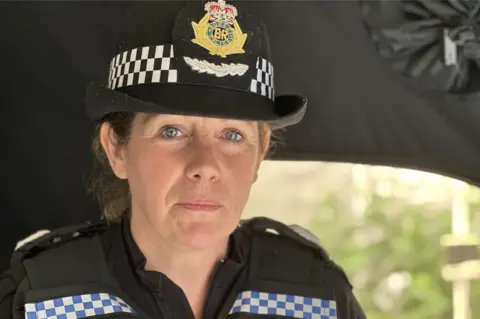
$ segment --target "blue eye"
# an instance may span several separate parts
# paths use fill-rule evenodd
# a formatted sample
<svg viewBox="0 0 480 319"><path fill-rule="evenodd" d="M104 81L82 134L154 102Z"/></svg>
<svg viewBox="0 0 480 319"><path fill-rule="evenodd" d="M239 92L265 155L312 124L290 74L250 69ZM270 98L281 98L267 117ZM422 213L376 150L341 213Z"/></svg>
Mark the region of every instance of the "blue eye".
<svg viewBox="0 0 480 319"><path fill-rule="evenodd" d="M174 127L168 127L161 131L161 136L165 138L173 138L181 136L181 134L182 134L180 130Z"/></svg>
<svg viewBox="0 0 480 319"><path fill-rule="evenodd" d="M228 140L235 143L240 143L243 139L244 138L243 135L236 131L230 131L226 133L226 136L227 140Z"/></svg>

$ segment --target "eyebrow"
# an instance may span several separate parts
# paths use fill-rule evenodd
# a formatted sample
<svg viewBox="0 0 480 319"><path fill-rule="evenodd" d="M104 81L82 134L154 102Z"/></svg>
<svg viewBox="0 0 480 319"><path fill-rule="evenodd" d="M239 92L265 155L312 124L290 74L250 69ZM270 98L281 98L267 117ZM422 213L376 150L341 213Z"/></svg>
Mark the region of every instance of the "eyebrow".
<svg viewBox="0 0 480 319"><path fill-rule="evenodd" d="M162 115L161 114L153 113L146 113L144 117L142 123L143 121L143 126L145 126L153 119L157 118ZM230 122L228 121L231 119L222 119L223 124L225 125ZM249 121L249 126L251 125ZM254 124L253 126L255 126Z"/></svg>
<svg viewBox="0 0 480 319"><path fill-rule="evenodd" d="M143 120L143 124L144 126L150 121L154 118L158 116L160 114L152 113L147 113L144 118Z"/></svg>

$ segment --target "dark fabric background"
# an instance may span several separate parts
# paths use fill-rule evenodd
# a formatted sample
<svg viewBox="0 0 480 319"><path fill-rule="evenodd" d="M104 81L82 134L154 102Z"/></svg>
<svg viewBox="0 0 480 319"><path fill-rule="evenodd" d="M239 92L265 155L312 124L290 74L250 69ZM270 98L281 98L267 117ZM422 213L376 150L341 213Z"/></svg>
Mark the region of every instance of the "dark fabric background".
<svg viewBox="0 0 480 319"><path fill-rule="evenodd" d="M270 30L278 93L296 92L309 96L309 108L303 123L288 130L283 136L285 146L277 150L275 159L332 161L377 164L412 168L435 172L463 179L476 185L480 184L479 102L474 98L466 100L420 91L396 73L379 57L362 23L357 1L264 1L260 9ZM114 48L121 19L131 3L127 2L0 2L0 59L1 151L0 155L1 183L0 200L1 222L0 269L5 267L15 242L33 231L98 218L99 212L94 202L85 192L82 180L91 163L90 140L94 128L84 114L83 101L86 84L91 80L105 80L108 63Z"/></svg>

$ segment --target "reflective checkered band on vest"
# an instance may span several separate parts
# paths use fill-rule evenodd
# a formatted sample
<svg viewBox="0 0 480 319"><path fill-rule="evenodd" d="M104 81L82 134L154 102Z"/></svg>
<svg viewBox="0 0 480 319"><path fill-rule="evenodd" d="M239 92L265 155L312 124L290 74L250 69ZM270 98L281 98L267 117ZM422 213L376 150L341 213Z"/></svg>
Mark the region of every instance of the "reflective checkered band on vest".
<svg viewBox="0 0 480 319"><path fill-rule="evenodd" d="M294 318L311 319L337 319L337 313L336 302L333 300L325 300L301 296L252 291L244 291L238 295L229 314L240 313L240 312L264 315L274 315Z"/></svg>
<svg viewBox="0 0 480 319"><path fill-rule="evenodd" d="M65 297L34 303L29 303L25 305L25 319L75 319L86 318L115 313L126 313L135 314L134 310L120 298L106 293L98 293L94 294L88 294Z"/></svg>

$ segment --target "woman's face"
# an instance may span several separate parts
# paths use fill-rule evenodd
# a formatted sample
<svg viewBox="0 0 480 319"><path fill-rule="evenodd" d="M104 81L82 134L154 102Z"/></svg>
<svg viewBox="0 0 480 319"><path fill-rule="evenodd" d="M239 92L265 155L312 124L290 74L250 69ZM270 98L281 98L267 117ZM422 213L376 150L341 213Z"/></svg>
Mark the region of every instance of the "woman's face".
<svg viewBox="0 0 480 319"><path fill-rule="evenodd" d="M257 124L253 122L172 115L153 115L139 114L134 120L131 137L127 146L108 152L114 171L118 177L128 179L132 196L132 213L145 220L166 240L194 248L204 248L217 244L226 238L237 226L248 197L263 155Z"/></svg>

